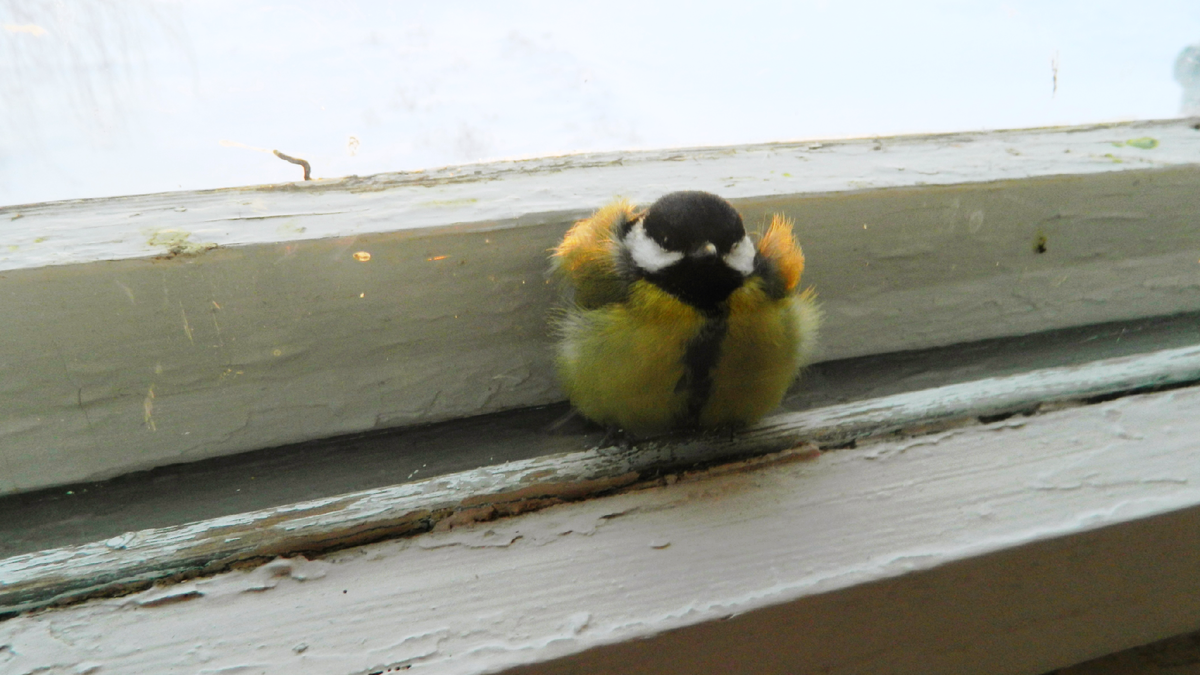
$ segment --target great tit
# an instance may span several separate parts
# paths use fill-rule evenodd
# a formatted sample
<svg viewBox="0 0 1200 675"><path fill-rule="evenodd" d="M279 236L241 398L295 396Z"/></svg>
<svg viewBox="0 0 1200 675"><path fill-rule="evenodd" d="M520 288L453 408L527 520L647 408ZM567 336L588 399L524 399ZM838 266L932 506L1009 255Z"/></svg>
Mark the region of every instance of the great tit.
<svg viewBox="0 0 1200 675"><path fill-rule="evenodd" d="M793 235L791 221L777 214L757 244L747 235L741 216L728 201L707 192L686 191L667 194L641 212L625 199L612 202L587 219L575 223L552 254L552 269L565 280L569 301L554 322L558 338L556 368L572 404L585 417L610 429L641 436L676 430L732 430L752 424L774 408L813 354L820 315L811 290L798 291L805 258Z"/></svg>

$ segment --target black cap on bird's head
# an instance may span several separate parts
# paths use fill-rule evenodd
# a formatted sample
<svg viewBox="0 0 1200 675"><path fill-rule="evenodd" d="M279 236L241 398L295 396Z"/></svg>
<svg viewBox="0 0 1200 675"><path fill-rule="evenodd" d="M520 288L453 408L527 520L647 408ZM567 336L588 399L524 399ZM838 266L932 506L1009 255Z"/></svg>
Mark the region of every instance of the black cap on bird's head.
<svg viewBox="0 0 1200 675"><path fill-rule="evenodd" d="M682 252L692 255L703 255L709 244L713 245L709 252L728 253L733 246L746 235L741 216L728 202L720 197L709 193L696 191L672 192L657 200L645 213L643 221L647 234L668 250Z"/></svg>
<svg viewBox="0 0 1200 675"><path fill-rule="evenodd" d="M685 191L667 194L653 204L640 219L628 223L622 236L622 243L638 274L684 301L704 311L714 311L754 270L755 248L745 231L741 216L727 201L713 194L697 191Z"/></svg>

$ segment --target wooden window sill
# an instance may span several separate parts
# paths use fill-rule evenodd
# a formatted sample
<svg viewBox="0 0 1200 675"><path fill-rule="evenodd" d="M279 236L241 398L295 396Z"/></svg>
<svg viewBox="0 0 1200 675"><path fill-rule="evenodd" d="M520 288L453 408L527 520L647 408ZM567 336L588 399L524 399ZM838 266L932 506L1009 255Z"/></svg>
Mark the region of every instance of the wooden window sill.
<svg viewBox="0 0 1200 675"><path fill-rule="evenodd" d="M1167 382L1163 374L1200 370L1200 351L1190 348L941 388L779 418L733 443L693 441L621 451L611 448L542 458L389 488L113 538L107 541L9 558L0 564L0 595L10 610L104 595L112 597L21 615L0 624L0 637L19 673L52 664L132 673L169 663L174 668L363 673L412 668L438 672L621 672L633 662L646 673L721 672L1040 672L1197 628L1200 622L1196 553L1200 553L1200 418L1200 389L1186 387L1103 400L1089 382ZM856 447L820 452L806 444L733 462L705 463L748 443L784 443L789 424L793 435L834 429L908 430L861 438ZM983 423L957 406L1056 400L1068 389L1099 403L1043 404L1040 411ZM360 546L356 542L398 535L416 535Z"/></svg>
<svg viewBox="0 0 1200 675"><path fill-rule="evenodd" d="M1196 233L1199 134L1189 122L1177 121L1110 126L554 160L428 176L349 180L329 185L156 196L13 209L53 234L81 221L104 233L151 206L181 250L150 259L131 237L67 249L62 258L10 258L3 280L19 321L9 367L5 492L16 493L148 467L337 434L554 402L541 321L552 295L541 277L545 249L587 202L602 202L624 182L650 194L687 186L721 191L754 218L781 209L810 224L803 238L827 314L826 359L804 393L785 410L733 439L685 438L650 442L633 449L575 447L388 485L12 555L0 563L0 664L21 673L54 668L101 672L706 672L1038 673L1200 627L1200 468L1200 348L1193 336L1200 246ZM973 341L1097 324L1143 326L1173 314L1173 342L1076 361ZM959 344L963 367L938 379L881 354ZM1008 365L968 358L974 344L1010 352ZM850 396L832 375L875 367ZM28 351L37 335L56 335L54 354ZM1084 338L1057 341L1056 353L1086 350ZM66 309L53 317L38 308L57 293ZM1153 136L1154 149L1116 143ZM237 216L239 198L263 213ZM397 283L420 293L388 294Z"/></svg>

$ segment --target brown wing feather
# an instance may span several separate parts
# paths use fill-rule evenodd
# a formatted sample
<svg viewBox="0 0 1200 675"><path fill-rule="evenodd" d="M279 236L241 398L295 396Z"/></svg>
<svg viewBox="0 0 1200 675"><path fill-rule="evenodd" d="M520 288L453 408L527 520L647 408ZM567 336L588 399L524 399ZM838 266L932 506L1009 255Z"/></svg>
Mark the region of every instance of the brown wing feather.
<svg viewBox="0 0 1200 675"><path fill-rule="evenodd" d="M790 293L796 289L805 265L804 255L794 236L792 221L776 213L769 228L758 244L758 250L761 255L773 261L782 279L786 291Z"/></svg>
<svg viewBox="0 0 1200 675"><path fill-rule="evenodd" d="M553 252L553 269L571 285L575 303L587 310L624 299L628 291L628 282L622 278L617 263L617 240L621 226L639 216L631 203L624 199L619 199L602 208L589 218L576 222Z"/></svg>

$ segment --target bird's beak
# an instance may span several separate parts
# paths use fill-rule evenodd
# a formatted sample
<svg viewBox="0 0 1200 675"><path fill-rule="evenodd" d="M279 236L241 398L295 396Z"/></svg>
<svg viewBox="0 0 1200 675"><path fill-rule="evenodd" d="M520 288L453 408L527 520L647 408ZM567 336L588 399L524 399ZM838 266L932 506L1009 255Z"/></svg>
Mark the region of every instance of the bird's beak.
<svg viewBox="0 0 1200 675"><path fill-rule="evenodd" d="M712 242L707 242L692 252L692 257L697 258L704 258L716 256L717 252L717 247Z"/></svg>

